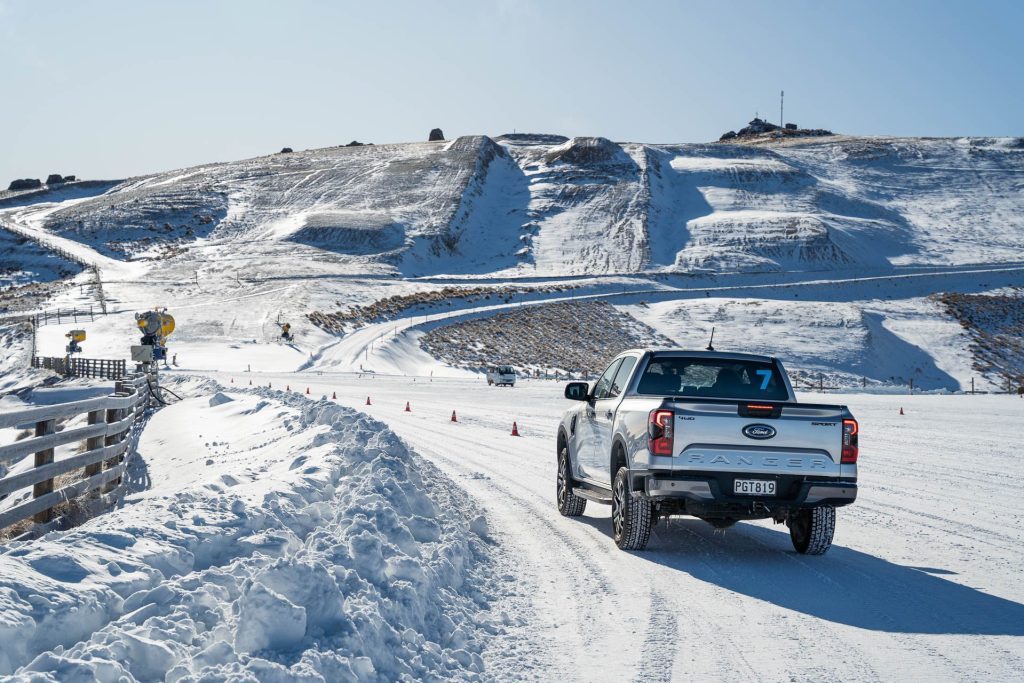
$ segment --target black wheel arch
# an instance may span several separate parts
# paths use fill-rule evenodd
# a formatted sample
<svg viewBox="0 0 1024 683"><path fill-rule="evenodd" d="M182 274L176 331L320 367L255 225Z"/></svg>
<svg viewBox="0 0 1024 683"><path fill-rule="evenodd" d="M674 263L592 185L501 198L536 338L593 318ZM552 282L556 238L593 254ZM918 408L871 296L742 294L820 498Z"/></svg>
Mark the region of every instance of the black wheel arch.
<svg viewBox="0 0 1024 683"><path fill-rule="evenodd" d="M628 467L627 448L624 440L621 435L616 435L613 439L609 464L610 481L614 482L615 477L620 467Z"/></svg>

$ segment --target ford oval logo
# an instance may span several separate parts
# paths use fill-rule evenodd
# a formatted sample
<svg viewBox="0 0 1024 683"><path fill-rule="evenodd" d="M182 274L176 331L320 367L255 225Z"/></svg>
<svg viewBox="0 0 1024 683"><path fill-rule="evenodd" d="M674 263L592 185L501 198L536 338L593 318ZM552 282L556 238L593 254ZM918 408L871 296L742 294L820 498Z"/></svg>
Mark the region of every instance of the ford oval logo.
<svg viewBox="0 0 1024 683"><path fill-rule="evenodd" d="M769 425L757 423L745 426L742 431L745 436L752 439L763 440L772 438L777 435L776 429Z"/></svg>

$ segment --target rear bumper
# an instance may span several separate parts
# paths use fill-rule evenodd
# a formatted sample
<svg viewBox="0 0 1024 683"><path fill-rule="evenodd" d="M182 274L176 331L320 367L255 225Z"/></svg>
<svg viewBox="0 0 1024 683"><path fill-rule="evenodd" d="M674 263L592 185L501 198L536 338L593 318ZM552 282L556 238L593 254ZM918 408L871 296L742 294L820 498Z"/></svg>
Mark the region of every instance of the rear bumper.
<svg viewBox="0 0 1024 683"><path fill-rule="evenodd" d="M634 474L633 491L655 502L684 502L689 507L702 509L711 508L749 510L758 508L768 510L798 509L825 506L839 507L853 503L857 496L857 484L855 480L843 480L796 476L780 476L750 475L738 473L704 472L680 473L664 471ZM763 479L776 481L776 496L749 496L732 494L734 479Z"/></svg>

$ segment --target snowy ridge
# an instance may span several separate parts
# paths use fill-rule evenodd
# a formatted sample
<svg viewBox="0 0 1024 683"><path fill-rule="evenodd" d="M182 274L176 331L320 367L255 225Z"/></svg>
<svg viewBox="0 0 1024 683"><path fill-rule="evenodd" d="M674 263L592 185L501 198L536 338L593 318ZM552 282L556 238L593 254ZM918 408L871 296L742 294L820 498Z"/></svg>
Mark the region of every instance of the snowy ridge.
<svg viewBox="0 0 1024 683"><path fill-rule="evenodd" d="M1024 200L1019 190L1024 167L1024 148L1018 139L940 139L827 137L770 146L711 144L663 145L617 144L602 137L515 136L466 136L451 142L327 148L198 167L74 191L75 201L45 217L45 227L116 257L173 256L166 245L182 248L231 244L242 251L283 249L345 264L346 269L411 275L503 273L550 276L605 273L812 270L1019 261L1024 249ZM9 211L27 221L40 197L12 198Z"/></svg>
<svg viewBox="0 0 1024 683"><path fill-rule="evenodd" d="M129 498L123 508L67 533L51 535L30 545L15 545L0 557L0 673L35 680L106 680L240 676L274 681L318 674L329 680L460 679L482 672L484 640L501 626L483 613L491 594L482 578L489 568L485 525L469 501L431 466L411 454L385 426L347 408L266 389L243 393L208 393L163 410L153 418L139 446L152 487Z"/></svg>

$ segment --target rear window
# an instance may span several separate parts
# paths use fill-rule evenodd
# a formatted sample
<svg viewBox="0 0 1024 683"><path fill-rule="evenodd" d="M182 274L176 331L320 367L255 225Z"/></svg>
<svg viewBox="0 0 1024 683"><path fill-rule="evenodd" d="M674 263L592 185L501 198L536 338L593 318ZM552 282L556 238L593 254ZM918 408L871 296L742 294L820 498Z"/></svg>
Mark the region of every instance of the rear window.
<svg viewBox="0 0 1024 683"><path fill-rule="evenodd" d="M676 357L655 357L647 366L637 388L638 394L670 396L674 395L715 398L738 399L788 400L788 393L776 366L772 363L743 360L707 359Z"/></svg>

